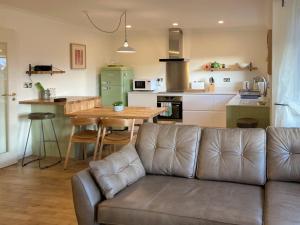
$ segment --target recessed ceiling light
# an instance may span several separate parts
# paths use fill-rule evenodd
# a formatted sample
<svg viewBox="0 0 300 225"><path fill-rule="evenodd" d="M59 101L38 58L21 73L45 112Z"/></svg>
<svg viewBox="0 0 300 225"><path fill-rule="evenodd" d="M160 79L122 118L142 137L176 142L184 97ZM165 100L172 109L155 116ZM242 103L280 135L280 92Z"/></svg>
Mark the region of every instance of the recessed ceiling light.
<svg viewBox="0 0 300 225"><path fill-rule="evenodd" d="M224 21L223 20L219 20L218 23L219 24L224 24Z"/></svg>
<svg viewBox="0 0 300 225"><path fill-rule="evenodd" d="M174 25L175 27L179 25L177 22L172 23L173 27Z"/></svg>
<svg viewBox="0 0 300 225"><path fill-rule="evenodd" d="M132 28L132 26L130 25L126 25L126 28Z"/></svg>

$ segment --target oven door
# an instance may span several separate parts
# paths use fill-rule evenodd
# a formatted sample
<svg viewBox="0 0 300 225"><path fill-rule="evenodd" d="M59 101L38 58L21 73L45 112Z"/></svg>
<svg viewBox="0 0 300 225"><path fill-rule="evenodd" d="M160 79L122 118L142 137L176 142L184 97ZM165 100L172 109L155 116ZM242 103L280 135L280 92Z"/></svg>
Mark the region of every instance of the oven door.
<svg viewBox="0 0 300 225"><path fill-rule="evenodd" d="M136 90L146 90L146 81L138 80L134 80L133 83L133 89Z"/></svg>
<svg viewBox="0 0 300 225"><path fill-rule="evenodd" d="M182 102L169 102L165 101L167 102L157 102L157 107L166 107L167 109L167 111L162 113L158 116L158 120L164 121L165 120L170 120L175 121L182 122Z"/></svg>

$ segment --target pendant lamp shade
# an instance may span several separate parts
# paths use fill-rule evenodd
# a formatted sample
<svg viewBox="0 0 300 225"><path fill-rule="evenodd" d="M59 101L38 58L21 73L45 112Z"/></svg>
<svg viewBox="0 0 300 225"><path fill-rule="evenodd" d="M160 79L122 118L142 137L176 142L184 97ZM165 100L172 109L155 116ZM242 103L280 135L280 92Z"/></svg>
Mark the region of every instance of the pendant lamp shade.
<svg viewBox="0 0 300 225"><path fill-rule="evenodd" d="M123 46L122 46L119 48L118 48L116 52L121 53L135 53L136 51L135 49L129 46L127 39L127 15L125 10L125 21L124 26L125 30L124 28L125 34L125 38Z"/></svg>

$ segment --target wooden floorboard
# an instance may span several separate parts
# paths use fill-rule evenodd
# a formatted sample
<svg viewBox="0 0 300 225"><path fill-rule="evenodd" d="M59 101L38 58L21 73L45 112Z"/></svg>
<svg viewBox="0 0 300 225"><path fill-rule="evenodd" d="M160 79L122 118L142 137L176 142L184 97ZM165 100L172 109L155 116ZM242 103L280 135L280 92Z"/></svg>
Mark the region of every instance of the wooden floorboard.
<svg viewBox="0 0 300 225"><path fill-rule="evenodd" d="M0 225L77 225L73 204L70 179L73 174L87 167L88 167L88 160L82 161L72 161L71 159L67 170L64 171L62 163L51 168L40 170L37 162L30 164L23 168L19 165L14 165L6 168L0 169Z"/></svg>

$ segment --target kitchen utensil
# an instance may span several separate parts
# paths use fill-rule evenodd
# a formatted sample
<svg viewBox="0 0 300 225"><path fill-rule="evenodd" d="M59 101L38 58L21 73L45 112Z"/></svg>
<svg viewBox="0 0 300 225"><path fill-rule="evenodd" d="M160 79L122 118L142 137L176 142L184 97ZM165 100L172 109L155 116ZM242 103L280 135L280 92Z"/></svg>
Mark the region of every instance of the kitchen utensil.
<svg viewBox="0 0 300 225"><path fill-rule="evenodd" d="M250 82L248 81L243 81L242 85L242 89L245 90L249 90L250 88Z"/></svg>

